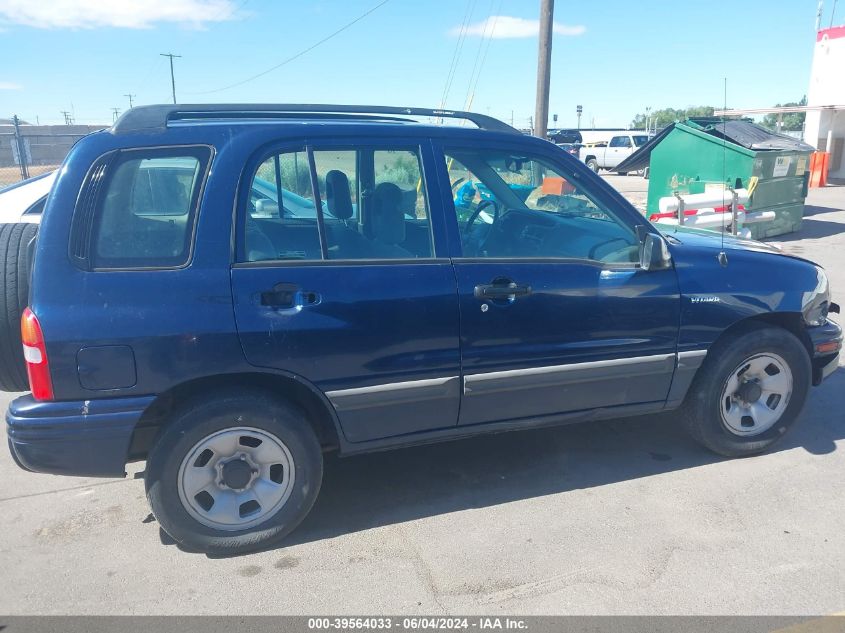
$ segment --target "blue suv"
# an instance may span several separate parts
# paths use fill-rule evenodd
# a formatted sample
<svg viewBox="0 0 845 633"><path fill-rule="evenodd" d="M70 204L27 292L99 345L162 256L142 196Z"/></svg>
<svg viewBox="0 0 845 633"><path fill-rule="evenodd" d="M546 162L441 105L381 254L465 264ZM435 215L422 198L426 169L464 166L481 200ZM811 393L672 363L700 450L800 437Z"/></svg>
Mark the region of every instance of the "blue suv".
<svg viewBox="0 0 845 633"><path fill-rule="evenodd" d="M10 450L21 467L39 473L123 477L127 461L146 460L146 496L163 529L186 548L232 554L265 546L289 533L307 514L319 492L325 450L345 455L486 433L671 410L699 443L725 456L744 456L765 450L793 425L809 392L837 367L843 332L827 315L836 312L822 268L763 244L682 228L657 229L606 183L562 149L479 114L411 108L293 105L167 105L134 108L108 129L80 140L59 170L35 245L28 306L22 315L21 342L31 393L13 400L6 415ZM441 124L466 118L474 127Z"/></svg>

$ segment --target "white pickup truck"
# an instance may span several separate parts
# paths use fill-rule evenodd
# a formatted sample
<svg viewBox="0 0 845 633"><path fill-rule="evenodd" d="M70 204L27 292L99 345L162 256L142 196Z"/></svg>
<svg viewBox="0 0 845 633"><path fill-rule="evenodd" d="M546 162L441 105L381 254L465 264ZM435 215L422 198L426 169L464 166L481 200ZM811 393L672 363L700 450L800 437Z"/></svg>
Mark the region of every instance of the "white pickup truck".
<svg viewBox="0 0 845 633"><path fill-rule="evenodd" d="M609 141L588 144L580 149L579 157L592 171L597 172L601 169L612 170L624 160L648 141L649 137L641 133L621 133L612 136Z"/></svg>

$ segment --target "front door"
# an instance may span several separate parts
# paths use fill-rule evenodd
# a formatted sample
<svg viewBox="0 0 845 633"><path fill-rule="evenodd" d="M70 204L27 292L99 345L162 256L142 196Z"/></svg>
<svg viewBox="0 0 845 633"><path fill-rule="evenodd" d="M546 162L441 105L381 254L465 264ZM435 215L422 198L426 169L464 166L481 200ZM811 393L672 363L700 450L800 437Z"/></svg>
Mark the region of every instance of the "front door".
<svg viewBox="0 0 845 633"><path fill-rule="evenodd" d="M533 155L503 146L479 149L443 147L443 163L453 189L455 242L461 245L454 258L460 305L463 384L460 424L474 424L630 405L657 406L666 399L674 370L679 314L679 291L674 269L646 272L638 267L639 244L635 227L643 222L638 213L605 189L601 181L578 164L567 168L565 161L554 156L555 149Z"/></svg>
<svg viewBox="0 0 845 633"><path fill-rule="evenodd" d="M448 257L437 258L442 230L442 214L432 223L425 173L433 170L431 149L409 140L388 143L318 144L279 148L256 157L246 173L252 186L239 197L238 261L231 270L237 325L246 357L254 366L278 369L308 381L325 393L335 408L347 441L358 442L456 425L460 398L458 320L455 278Z"/></svg>
<svg viewBox="0 0 845 633"><path fill-rule="evenodd" d="M630 135L621 135L612 137L605 151L605 164L601 165L607 169L612 169L618 165L632 153L632 144Z"/></svg>

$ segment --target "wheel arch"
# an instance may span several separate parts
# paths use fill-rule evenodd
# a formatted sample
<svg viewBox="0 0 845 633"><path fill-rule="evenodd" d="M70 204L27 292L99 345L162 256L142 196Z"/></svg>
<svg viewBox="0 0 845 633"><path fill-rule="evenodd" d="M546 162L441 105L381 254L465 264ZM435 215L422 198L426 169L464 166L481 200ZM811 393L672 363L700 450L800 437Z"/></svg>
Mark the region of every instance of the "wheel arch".
<svg viewBox="0 0 845 633"><path fill-rule="evenodd" d="M283 398L301 407L305 412L306 418L314 431L323 450L333 450L339 447L343 435L334 409L324 394L311 383L295 375L257 371L202 377L181 383L158 395L144 412L132 433L127 456L127 462L145 459L150 450L173 417L172 413L192 400L217 393L222 389L233 390L243 389L264 391L273 396Z"/></svg>
<svg viewBox="0 0 845 633"><path fill-rule="evenodd" d="M737 321L721 332L711 347L717 345L728 336L740 330L762 325L767 325L781 328L789 332L798 338L811 360L813 355L812 343L804 327L803 318L800 312L770 312L754 315Z"/></svg>
<svg viewBox="0 0 845 633"><path fill-rule="evenodd" d="M762 326L776 327L787 331L794 335L801 343L811 362L813 357L811 341L803 326L802 314L792 312L770 312L750 316L736 321L722 331L709 346L707 357L691 372L684 373L677 369L666 403L667 409L672 409L681 405L692 391L699 377L712 360L711 352L736 333L746 331Z"/></svg>

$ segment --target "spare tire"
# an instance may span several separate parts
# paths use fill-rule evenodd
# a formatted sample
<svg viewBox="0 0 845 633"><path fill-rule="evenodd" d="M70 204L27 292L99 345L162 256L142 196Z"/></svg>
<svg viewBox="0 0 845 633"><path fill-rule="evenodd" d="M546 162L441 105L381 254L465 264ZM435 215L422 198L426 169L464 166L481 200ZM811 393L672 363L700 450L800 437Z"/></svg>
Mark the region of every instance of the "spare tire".
<svg viewBox="0 0 845 633"><path fill-rule="evenodd" d="M14 224L0 224L0 264L5 285L0 295L0 390L12 392L27 391L29 387L21 340L20 325L21 314L28 304L30 273L34 242L39 226L33 223L16 223Z"/></svg>

